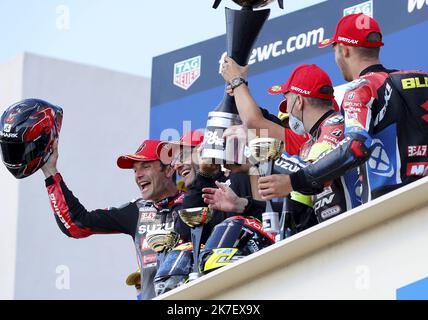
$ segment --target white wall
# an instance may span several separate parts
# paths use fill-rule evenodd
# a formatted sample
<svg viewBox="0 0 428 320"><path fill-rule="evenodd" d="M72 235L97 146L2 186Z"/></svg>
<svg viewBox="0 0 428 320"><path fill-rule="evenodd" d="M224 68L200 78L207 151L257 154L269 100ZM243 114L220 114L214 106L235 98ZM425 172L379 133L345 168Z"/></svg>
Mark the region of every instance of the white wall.
<svg viewBox="0 0 428 320"><path fill-rule="evenodd" d="M18 199L18 182L3 166L0 170L0 223L1 227L0 238L0 299L12 299L14 295L15 265L16 255L16 243ZM2 114L6 107L21 97L22 93L22 87L23 63L24 55L20 55L8 63L0 65L0 114Z"/></svg>
<svg viewBox="0 0 428 320"><path fill-rule="evenodd" d="M9 71L0 74L1 83L9 81L22 68L21 94L13 97L7 104L25 98L37 97L61 106L65 112L59 145L60 155L58 166L68 186L88 210L121 205L140 195L131 171L119 169L116 165L117 156L123 153L134 152L141 142L148 137L150 83L148 79L84 65L52 59L26 53L22 64L2 66ZM125 285L125 277L136 269L135 251L131 237L124 235L98 235L79 240L71 239L62 234L57 226L51 210L44 185L44 176L41 172L19 182L19 200L7 198L7 208L18 207L9 213L12 217L17 211L16 278L13 297L17 299L135 299L134 289ZM64 275L62 266L69 270L70 289L58 289L56 283ZM0 166L1 188L5 189L9 181L17 182L9 176L4 166ZM7 252L0 246L0 268L4 268L3 258ZM10 282L14 278L12 270L2 277ZM0 212L6 207L1 201ZM11 297L10 289L5 297ZM7 181L2 180L7 175Z"/></svg>

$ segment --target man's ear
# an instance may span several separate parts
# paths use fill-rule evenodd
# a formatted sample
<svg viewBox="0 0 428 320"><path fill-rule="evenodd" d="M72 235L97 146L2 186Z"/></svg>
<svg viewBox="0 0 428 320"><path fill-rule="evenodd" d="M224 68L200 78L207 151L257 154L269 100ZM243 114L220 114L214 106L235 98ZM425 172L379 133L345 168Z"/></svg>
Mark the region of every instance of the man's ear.
<svg viewBox="0 0 428 320"><path fill-rule="evenodd" d="M346 45L340 44L340 45L342 52L343 57L348 58L350 57L351 53L352 49L353 51L353 46L351 49L351 47Z"/></svg>
<svg viewBox="0 0 428 320"><path fill-rule="evenodd" d="M304 102L304 98L303 96L298 94L297 97L297 101L295 102L299 105L297 107L300 112L303 108Z"/></svg>

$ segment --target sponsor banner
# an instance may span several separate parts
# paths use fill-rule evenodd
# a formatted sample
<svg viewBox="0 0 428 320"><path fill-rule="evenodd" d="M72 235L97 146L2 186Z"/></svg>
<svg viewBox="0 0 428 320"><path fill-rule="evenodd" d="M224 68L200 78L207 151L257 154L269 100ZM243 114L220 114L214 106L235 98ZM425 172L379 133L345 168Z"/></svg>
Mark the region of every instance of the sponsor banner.
<svg viewBox="0 0 428 320"><path fill-rule="evenodd" d="M178 62L174 64L174 79L173 83L177 86L185 90L186 90L198 79L200 75L201 65L201 56L197 56L183 61Z"/></svg>
<svg viewBox="0 0 428 320"><path fill-rule="evenodd" d="M343 11L343 15L355 14L362 13L371 17L373 17L373 1L371 0L369 1L367 1L359 3L358 4L344 9Z"/></svg>
<svg viewBox="0 0 428 320"><path fill-rule="evenodd" d="M417 162L413 163L408 163L407 166L406 175L409 176L427 176L428 174L428 162Z"/></svg>
<svg viewBox="0 0 428 320"><path fill-rule="evenodd" d="M326 54L328 49L321 50L317 47L318 43L334 34L336 23L345 14L362 12L372 15L380 23L384 36L428 20L428 5L425 0L404 0L400 1L380 0L373 1L349 0L330 0L325 2L267 21L263 28L252 52L249 61L252 76ZM220 64L225 54L226 42L226 37L223 35L153 58L151 105L152 107L212 88L224 86L224 82L219 73ZM420 81L420 85L425 85L425 81ZM409 80L408 87L413 84Z"/></svg>

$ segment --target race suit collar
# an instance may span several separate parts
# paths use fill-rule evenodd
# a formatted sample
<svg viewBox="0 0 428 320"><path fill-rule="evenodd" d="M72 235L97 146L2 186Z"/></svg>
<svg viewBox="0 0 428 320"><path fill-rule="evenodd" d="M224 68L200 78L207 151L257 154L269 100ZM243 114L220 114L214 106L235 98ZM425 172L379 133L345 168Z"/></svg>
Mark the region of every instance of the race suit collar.
<svg viewBox="0 0 428 320"><path fill-rule="evenodd" d="M177 192L174 196L170 196L163 199L154 203L154 206L159 209L168 208L169 208L174 204L176 199L180 197L182 195L183 191L177 191Z"/></svg>
<svg viewBox="0 0 428 320"><path fill-rule="evenodd" d="M390 73L398 71L399 70L393 69L387 69L381 64L374 64L376 65L372 65L361 71L360 75L359 75L360 77L372 72L383 72Z"/></svg>
<svg viewBox="0 0 428 320"><path fill-rule="evenodd" d="M309 134L313 137L315 137L317 129L318 129L322 122L332 114L336 111L332 110L328 110L324 115L319 118L319 119L310 130Z"/></svg>

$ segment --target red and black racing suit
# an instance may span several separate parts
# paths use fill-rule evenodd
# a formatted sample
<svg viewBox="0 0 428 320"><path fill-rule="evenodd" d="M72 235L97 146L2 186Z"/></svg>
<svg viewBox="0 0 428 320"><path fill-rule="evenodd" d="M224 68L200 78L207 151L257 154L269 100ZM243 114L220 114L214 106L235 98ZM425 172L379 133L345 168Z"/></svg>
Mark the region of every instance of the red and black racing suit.
<svg viewBox="0 0 428 320"><path fill-rule="evenodd" d="M311 129L309 133L311 137L302 147L299 155L302 160L307 163L313 162L323 153L331 149L339 143L344 137L344 119L341 113L330 110L325 113L314 125ZM345 187L344 182L339 178L327 183L322 192L318 193L313 196L313 206L318 222L322 222L328 219L338 215L344 212L350 208L350 204L345 197Z"/></svg>
<svg viewBox="0 0 428 320"><path fill-rule="evenodd" d="M342 108L345 116L345 139L329 152L322 155L319 160L292 175L291 180L293 189L304 193L322 189L326 181L334 179L346 173L345 178L349 175L349 170L358 167L358 176L347 181L349 194L354 198L359 198L363 203L416 180L428 174L428 74L420 71L407 71L387 70L381 65L373 65L362 71L359 79L350 83L342 104ZM353 207L359 204L353 201Z"/></svg>
<svg viewBox="0 0 428 320"><path fill-rule="evenodd" d="M139 199L128 203L118 208L100 209L88 211L84 207L68 188L64 182L61 175L59 173L46 179L46 185L52 208L54 212L57 223L62 232L68 236L74 238L84 238L94 234L103 234L122 233L130 235L133 238L141 271L142 299L152 299L155 295L153 281L157 265L157 254L149 248L145 239L147 232L163 228L171 231L174 227L174 213L181 208L184 196L180 191L175 196L166 198L156 203Z"/></svg>

